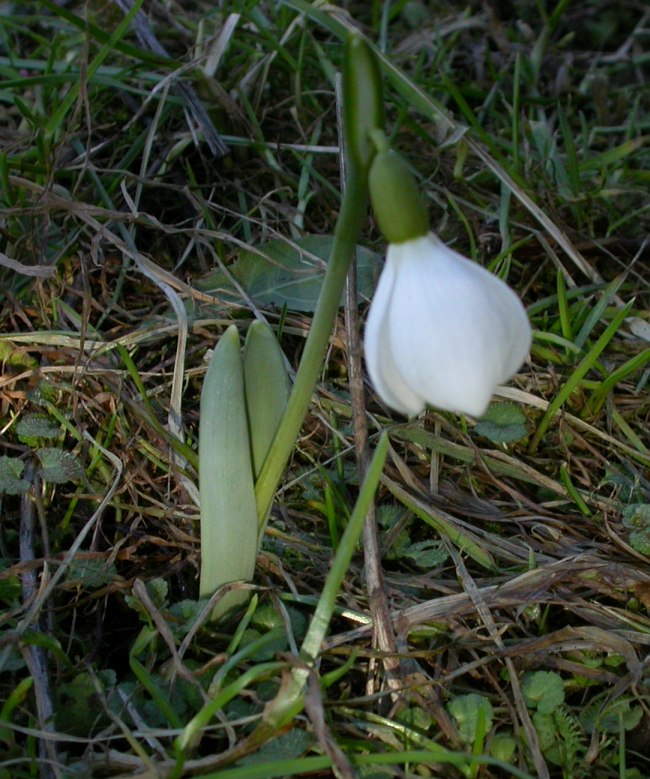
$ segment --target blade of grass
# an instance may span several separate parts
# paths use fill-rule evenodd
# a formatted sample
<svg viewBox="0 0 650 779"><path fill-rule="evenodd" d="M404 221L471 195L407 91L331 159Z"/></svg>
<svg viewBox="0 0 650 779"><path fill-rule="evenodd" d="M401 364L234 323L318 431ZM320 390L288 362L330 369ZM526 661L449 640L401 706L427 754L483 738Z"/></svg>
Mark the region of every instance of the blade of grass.
<svg viewBox="0 0 650 779"><path fill-rule="evenodd" d="M648 453L648 448L641 439L617 410L613 408L612 413L612 420L614 423L620 430L628 441L641 453ZM645 464L650 466L650 459L648 459Z"/></svg>
<svg viewBox="0 0 650 779"><path fill-rule="evenodd" d="M566 292L566 286L563 274L558 271L557 276L557 290L558 308L560 319L561 329L563 337L569 341L573 341L573 330Z"/></svg>
<svg viewBox="0 0 650 779"><path fill-rule="evenodd" d="M249 737L246 745L240 745L245 752L255 749L265 742L280 728L289 722L301 711L303 704L303 689L319 653L335 608L336 599L351 560L367 514L382 474L388 448L388 438L386 433L382 433L369 466L356 503L335 555L321 595L300 650L301 665L294 666L290 678L277 695L266 707L262 722Z"/></svg>
<svg viewBox="0 0 650 779"><path fill-rule="evenodd" d="M481 548L480 544L468 533L461 530L450 521L444 518L441 511L437 510L435 512L414 496L410 494L394 481L384 476L383 482L390 491L403 505L436 530L440 534L486 569L493 571L497 569L494 560L488 552Z"/></svg>
<svg viewBox="0 0 650 779"><path fill-rule="evenodd" d="M143 0L135 0L133 7L126 15L88 66L86 74L86 81L91 80L103 62L115 48L116 45L128 30L133 18L142 5ZM80 81L73 84L50 119L46 127L46 133L48 137L53 137L61 129L65 117L72 106L79 98L82 85ZM60 8L53 3L58 12Z"/></svg>
<svg viewBox="0 0 650 779"><path fill-rule="evenodd" d="M592 516L592 512L588 507L572 481L567 466L563 463L560 467L560 474L562 481L566 488L569 495L583 515L587 517Z"/></svg>
<svg viewBox="0 0 650 779"><path fill-rule="evenodd" d="M566 169L572 196L576 197L580 194L582 189L581 184L579 166L574 138L574 132L570 126L566 113L562 106L558 104L558 116L563 139L566 158Z"/></svg>
<svg viewBox="0 0 650 779"><path fill-rule="evenodd" d="M520 202L558 244L586 277L595 282L602 282L602 278L589 264L564 233L546 213L537 205L529 194L524 190L525 182L512 175L477 142L465 133L464 138L471 149L503 184L509 189ZM364 37L365 41L373 50L378 58L383 71L395 89L414 109L433 121L449 138L462 129L462 125L452 119L447 110L407 76L368 39ZM342 16L332 17L304 0L281 0L284 4L305 15L342 39L352 31L359 34L358 30Z"/></svg>
<svg viewBox="0 0 650 779"><path fill-rule="evenodd" d="M144 665L134 655L143 650L150 641L156 638L158 634L155 629L143 628L129 655L129 663L131 670L142 686L150 696L157 709L163 714L173 728L178 729L182 727L182 723L167 694L156 681Z"/></svg>
<svg viewBox="0 0 650 779"><path fill-rule="evenodd" d="M613 279L604 290L600 298L587 317L576 337L574 341L579 348L583 347L596 324L601 320L608 306L611 305L624 280L624 276L620 275Z"/></svg>
<svg viewBox="0 0 650 779"><path fill-rule="evenodd" d="M180 764L184 761L186 751L193 746L197 738L215 715L219 711L231 700L250 685L264 678L271 677L278 671L286 667L285 663L275 661L255 664L225 687L191 719L174 741L174 747Z"/></svg>
<svg viewBox="0 0 650 779"><path fill-rule="evenodd" d="M608 375L606 379L602 381L599 387L594 390L587 404L587 413L592 415L597 413L601 408L607 397L617 384L641 370L650 360L650 347L631 358L618 368Z"/></svg>
<svg viewBox="0 0 650 779"><path fill-rule="evenodd" d="M85 18L79 17L54 0L39 0L40 4L49 10L52 14L63 19L76 28L87 34L91 35L95 40L105 44L111 41L112 35ZM178 67L174 60L163 58L159 55L154 54L133 46L117 38L110 46L130 58L156 66L164 64L172 68ZM136 7L140 8L141 2L138 2ZM12 64L17 61L12 60Z"/></svg>
<svg viewBox="0 0 650 779"><path fill-rule="evenodd" d="M388 437L386 433L382 433L377 446L346 529L343 534L315 612L302 645L300 655L306 662L313 663L318 655L323 640L327 631L334 609L337 595L351 560L369 508L380 480L388 449ZM301 670L297 675L300 680L306 681L306 673Z"/></svg>
<svg viewBox="0 0 650 779"><path fill-rule="evenodd" d="M531 441L529 449L530 454L535 452L555 415L578 386L586 374L594 365L602 352L614 336L634 305L634 300L632 300L618 312L610 324L588 353L575 369L549 405Z"/></svg>
<svg viewBox="0 0 650 779"><path fill-rule="evenodd" d="M431 749L394 752L349 755L352 766L379 768L383 766L403 765L406 770L415 766L435 766L444 765L455 766L461 771L470 765L487 765L497 767L517 779L534 779L531 775L508 763L488 756L473 756L446 750L440 745L433 743ZM221 769L217 771L201 775L202 779L270 779L274 777L297 776L319 773L332 768L332 759L328 756L311 756L302 758L274 761L266 761L261 765L252 764L225 770Z"/></svg>

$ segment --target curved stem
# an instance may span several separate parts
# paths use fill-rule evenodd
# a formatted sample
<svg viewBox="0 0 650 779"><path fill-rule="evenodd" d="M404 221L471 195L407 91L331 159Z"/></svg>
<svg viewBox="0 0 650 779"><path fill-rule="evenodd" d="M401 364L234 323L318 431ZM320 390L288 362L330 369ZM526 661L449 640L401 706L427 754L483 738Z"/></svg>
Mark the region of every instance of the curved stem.
<svg viewBox="0 0 650 779"><path fill-rule="evenodd" d="M349 172L335 231L332 251L308 337L286 410L278 427L272 444L256 483L256 493L258 520L260 527L259 540L260 544L264 528L276 490L300 431L320 372L334 322L339 308L348 268L354 253L367 207L368 197L366 178L353 166Z"/></svg>

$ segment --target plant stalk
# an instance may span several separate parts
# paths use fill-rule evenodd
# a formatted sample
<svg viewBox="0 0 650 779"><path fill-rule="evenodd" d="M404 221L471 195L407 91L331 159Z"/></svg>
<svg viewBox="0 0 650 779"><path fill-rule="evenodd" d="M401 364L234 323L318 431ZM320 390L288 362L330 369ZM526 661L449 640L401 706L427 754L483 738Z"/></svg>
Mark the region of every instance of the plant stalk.
<svg viewBox="0 0 650 779"><path fill-rule="evenodd" d="M334 236L334 241L325 277L301 361L285 412L279 425L270 449L256 483L256 494L260 543L276 490L300 432L320 372L334 322L337 315L349 266L354 254L367 208L368 194L366 177L355 166L350 166Z"/></svg>

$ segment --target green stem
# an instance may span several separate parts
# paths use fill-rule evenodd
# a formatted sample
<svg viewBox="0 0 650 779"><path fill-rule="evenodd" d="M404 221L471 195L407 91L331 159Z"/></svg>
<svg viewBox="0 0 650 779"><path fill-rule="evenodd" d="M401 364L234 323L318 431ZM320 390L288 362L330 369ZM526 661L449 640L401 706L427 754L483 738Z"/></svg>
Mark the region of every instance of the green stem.
<svg viewBox="0 0 650 779"><path fill-rule="evenodd" d="M291 679L281 690L273 701L268 703L258 730L270 734L280 728L296 716L303 709L303 694L308 678L314 667L332 618L337 597L349 566L359 537L382 474L388 448L388 436L384 431L380 438L363 482L354 508L327 576L323 590L300 650L300 657L303 663L295 665L291 674Z"/></svg>
<svg viewBox="0 0 650 779"><path fill-rule="evenodd" d="M333 247L305 348L287 406L256 484L257 511L260 528L259 538L261 543L263 532L276 490L300 432L320 372L334 322L337 315L349 265L353 257L367 208L368 194L366 177L353 164L350 168L335 232Z"/></svg>

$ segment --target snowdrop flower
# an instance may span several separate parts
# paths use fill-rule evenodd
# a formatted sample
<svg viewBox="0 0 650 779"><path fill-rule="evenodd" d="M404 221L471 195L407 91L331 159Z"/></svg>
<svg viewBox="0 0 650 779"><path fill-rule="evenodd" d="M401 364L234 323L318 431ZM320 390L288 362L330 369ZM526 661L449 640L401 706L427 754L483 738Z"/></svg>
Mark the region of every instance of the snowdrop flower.
<svg viewBox="0 0 650 779"><path fill-rule="evenodd" d="M491 273L447 247L433 233L409 241L389 245L385 266L372 302L365 329L365 358L370 377L379 395L389 407L408 415L416 415L428 404L443 410L481 416L486 410L496 385L506 381L516 373L530 348L531 332L526 313L518 297L507 285Z"/></svg>
<svg viewBox="0 0 650 779"><path fill-rule="evenodd" d="M416 415L429 405L448 411L480 416L485 412L497 385L509 379L516 373L528 352L531 344L531 328L524 308L518 297L505 283L485 269L449 248L427 228L426 213L414 195L416 183L397 154L388 151L388 159L380 159L379 172L371 170L370 182L373 205L382 231L389 241L386 262L372 301L365 328L365 356L368 372L378 394L390 408L408 415Z"/></svg>

